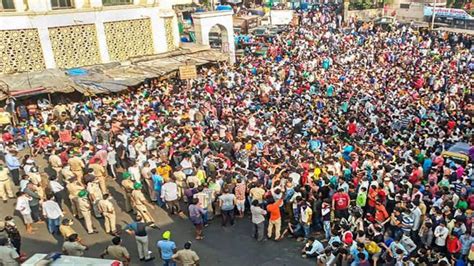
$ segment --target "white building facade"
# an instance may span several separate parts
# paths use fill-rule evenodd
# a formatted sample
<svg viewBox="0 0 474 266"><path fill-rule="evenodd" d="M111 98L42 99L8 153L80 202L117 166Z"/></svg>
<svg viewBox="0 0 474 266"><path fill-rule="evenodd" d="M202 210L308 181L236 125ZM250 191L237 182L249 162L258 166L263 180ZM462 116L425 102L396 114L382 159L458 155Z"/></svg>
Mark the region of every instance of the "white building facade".
<svg viewBox="0 0 474 266"><path fill-rule="evenodd" d="M52 68L61 68L65 69L97 64L125 61L133 57L149 55L171 51L179 47L180 39L176 15L172 8L174 2L170 0L0 0L0 74L7 74L21 72L34 72Z"/></svg>

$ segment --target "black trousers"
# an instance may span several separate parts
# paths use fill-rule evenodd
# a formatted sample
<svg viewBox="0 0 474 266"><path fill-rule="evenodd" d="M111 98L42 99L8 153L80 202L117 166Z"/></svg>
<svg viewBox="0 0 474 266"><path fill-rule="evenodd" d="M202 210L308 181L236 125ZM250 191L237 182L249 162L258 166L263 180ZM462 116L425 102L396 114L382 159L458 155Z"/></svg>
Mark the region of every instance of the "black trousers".
<svg viewBox="0 0 474 266"><path fill-rule="evenodd" d="M226 226L228 221L230 221L231 226L232 225L234 224L235 214L234 216L234 211L233 209L231 210L227 210L229 211L222 210L222 226Z"/></svg>
<svg viewBox="0 0 474 266"><path fill-rule="evenodd" d="M54 196L56 201L60 207L62 209L63 209L62 204L63 200L65 196L65 192L66 191L62 190L61 191L54 193Z"/></svg>
<svg viewBox="0 0 474 266"><path fill-rule="evenodd" d="M11 170L10 171L14 184L17 186L19 186L20 182L20 174L19 169L13 169Z"/></svg>
<svg viewBox="0 0 474 266"><path fill-rule="evenodd" d="M37 222L41 220L40 208L39 204L37 205L31 206L30 204L31 214L32 218L34 222Z"/></svg>

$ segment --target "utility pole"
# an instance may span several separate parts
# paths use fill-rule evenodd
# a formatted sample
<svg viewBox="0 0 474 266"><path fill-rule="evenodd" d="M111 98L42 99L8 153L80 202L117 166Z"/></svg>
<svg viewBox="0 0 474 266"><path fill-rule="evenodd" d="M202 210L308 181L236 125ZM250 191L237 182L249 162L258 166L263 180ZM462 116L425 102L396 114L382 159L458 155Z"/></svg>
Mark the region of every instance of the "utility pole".
<svg viewBox="0 0 474 266"><path fill-rule="evenodd" d="M432 11L432 17L431 26L431 30L435 29L434 28L435 18L437 5L436 4L436 0L434 1L434 5Z"/></svg>

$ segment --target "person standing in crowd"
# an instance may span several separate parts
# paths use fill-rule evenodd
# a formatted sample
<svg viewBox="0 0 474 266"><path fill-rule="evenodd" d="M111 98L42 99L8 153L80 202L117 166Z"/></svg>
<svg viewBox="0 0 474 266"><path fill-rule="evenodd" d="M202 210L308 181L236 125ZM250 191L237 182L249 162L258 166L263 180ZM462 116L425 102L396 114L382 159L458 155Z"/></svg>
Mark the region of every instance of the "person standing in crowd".
<svg viewBox="0 0 474 266"><path fill-rule="evenodd" d="M271 238L273 234L273 229L275 229L275 241L277 241L281 240L281 225L282 221L281 217L280 206L283 201L282 197L277 201L276 201L272 198L271 198L267 200L268 204L267 206L267 210L270 215L268 227L267 232L268 239L272 239Z"/></svg>
<svg viewBox="0 0 474 266"><path fill-rule="evenodd" d="M40 202L42 199L38 192L38 187L35 185L30 181L30 182L24 190L24 194L28 195L28 199L29 207L31 211L31 216L33 220L33 222L38 223L43 223L41 215L40 204Z"/></svg>
<svg viewBox="0 0 474 266"><path fill-rule="evenodd" d="M142 190L143 187L141 183L137 182L134 185L134 189L131 194L131 198L132 206L137 212L144 220L144 222L149 223L153 226L154 226L154 220L149 211L147 207L148 206L151 210L155 209L155 206L154 206L147 201L141 190Z"/></svg>
<svg viewBox="0 0 474 266"><path fill-rule="evenodd" d="M117 260L122 262L124 266L128 266L130 264L131 260L130 255L127 249L127 248L122 245L122 240L119 236L115 236L112 240L112 245L109 245L100 256L103 260L106 256L110 256L112 259Z"/></svg>
<svg viewBox="0 0 474 266"><path fill-rule="evenodd" d="M155 259L155 258L151 256L151 251L149 251L148 244L149 243L148 236L147 227L153 224L149 222L147 223L143 222L143 218L137 214L135 222L127 225L124 230L129 234L135 236L136 243L138 251L140 261L151 261Z"/></svg>
<svg viewBox="0 0 474 266"><path fill-rule="evenodd" d="M78 204L79 210L84 220L84 221L88 234L95 234L99 232L95 230L92 224L92 217L91 212L92 208L89 200L88 197L89 194L87 190L81 190L78 194Z"/></svg>
<svg viewBox="0 0 474 266"><path fill-rule="evenodd" d="M123 172L122 176L123 180L122 179L121 184L123 188L125 191L125 211L127 212L131 212L132 210L131 195L134 189L134 182L131 180L130 179L131 174L128 172Z"/></svg>
<svg viewBox="0 0 474 266"><path fill-rule="evenodd" d="M196 252L192 250L191 251L191 247L192 243L189 241L184 244L184 249L179 250L174 254L172 255L172 259L177 262L184 266L199 266L200 264L200 259Z"/></svg>
<svg viewBox="0 0 474 266"><path fill-rule="evenodd" d="M232 227L234 224L235 214L234 216L234 211L236 204L236 199L234 194L229 192L229 188L224 188L223 193L223 194L219 196L219 204L222 214L222 226L226 226L228 221L229 222Z"/></svg>
<svg viewBox="0 0 474 266"><path fill-rule="evenodd" d="M67 162L70 168L70 169L80 183L84 183L82 179L84 175L84 170L85 166L84 161L80 158L78 153L76 152L72 152L71 157Z"/></svg>
<svg viewBox="0 0 474 266"><path fill-rule="evenodd" d="M12 187L12 183L9 174L9 170L2 165L0 165L0 196L5 204L6 203L8 202L8 198L14 198Z"/></svg>
<svg viewBox="0 0 474 266"><path fill-rule="evenodd" d="M348 209L350 205L350 198L348 194L341 188L339 188L332 198L332 208L334 212L335 217L340 219L343 218L348 218L349 214Z"/></svg>
<svg viewBox="0 0 474 266"><path fill-rule="evenodd" d="M170 178L169 181L165 181L166 183L162 186L161 193L161 197L164 202L165 202L167 207L170 214L175 214L175 213L179 214L181 213L181 209L179 205L178 196L178 187L174 179L175 178Z"/></svg>
<svg viewBox="0 0 474 266"><path fill-rule="evenodd" d="M162 236L163 239L158 241L156 245L160 252L161 259L164 261L163 266L174 266L175 264L172 258L173 256L176 252L176 246L175 242L171 240L171 232L169 231L165 231Z"/></svg>
<svg viewBox="0 0 474 266"><path fill-rule="evenodd" d="M79 202L80 202L78 194L86 188L79 182L75 176L70 179L69 178L69 182L66 186L68 193L68 197L70 202L71 210L72 214L79 219L83 217L81 212L80 209Z"/></svg>
<svg viewBox="0 0 474 266"><path fill-rule="evenodd" d="M109 194L104 194L102 199L98 201L97 205L100 212L104 219L105 232L108 234L115 235L117 234L116 223L116 213L114 205L110 200L110 198Z"/></svg>
<svg viewBox="0 0 474 266"><path fill-rule="evenodd" d="M34 221L31 214L31 210L29 202L30 200L29 196L24 192L19 191L16 195L17 197L17 201L15 209L21 213L25 226L26 230L28 234L32 234L33 233L33 229L32 225Z"/></svg>
<svg viewBox="0 0 474 266"><path fill-rule="evenodd" d="M257 199L256 199L252 201L251 211L252 217L253 230L252 228L252 237L258 239L256 240L260 242L264 240L264 234L265 216L267 212L259 206L259 203Z"/></svg>
<svg viewBox="0 0 474 266"><path fill-rule="evenodd" d="M63 209L62 203L66 193L64 186L60 183L57 176L50 176L49 181L49 188L53 194L56 202L57 202L61 209Z"/></svg>
<svg viewBox="0 0 474 266"><path fill-rule="evenodd" d="M59 229L61 217L63 216L63 213L59 205L54 199L55 198L53 194L49 194L47 197L47 200L42 203L43 216L47 219L47 223L49 232L54 235L59 233Z"/></svg>
<svg viewBox="0 0 474 266"><path fill-rule="evenodd" d="M19 186L20 178L20 167L21 165L19 160L17 156L17 152L18 153L16 149L10 149L5 155L5 162L13 180L13 182L15 186Z"/></svg>
<svg viewBox="0 0 474 266"><path fill-rule="evenodd" d="M204 238L202 233L204 225L204 221L203 217L205 216L206 212L200 205L199 207L199 199L197 198L193 198L192 201L189 206L189 218L195 227L195 231L196 237L195 235L196 240L201 240Z"/></svg>
<svg viewBox="0 0 474 266"><path fill-rule="evenodd" d="M1 265L10 266L19 266L21 262L20 257L16 250L8 245L8 238L0 238L0 263Z"/></svg>
<svg viewBox="0 0 474 266"><path fill-rule="evenodd" d="M4 217L5 223L5 230L7 234L11 244L15 249L18 254L21 254L21 246L22 240L20 232L14 221L13 217L9 216Z"/></svg>

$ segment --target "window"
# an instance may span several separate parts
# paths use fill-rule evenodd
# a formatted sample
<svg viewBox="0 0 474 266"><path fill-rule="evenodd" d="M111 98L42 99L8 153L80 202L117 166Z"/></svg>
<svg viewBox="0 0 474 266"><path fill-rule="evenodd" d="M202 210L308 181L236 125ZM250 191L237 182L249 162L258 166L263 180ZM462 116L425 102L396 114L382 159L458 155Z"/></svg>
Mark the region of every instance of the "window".
<svg viewBox="0 0 474 266"><path fill-rule="evenodd" d="M121 5L126 5L131 4L132 0L103 0L103 4L104 6Z"/></svg>
<svg viewBox="0 0 474 266"><path fill-rule="evenodd" d="M14 0L1 0L0 3L0 9L9 10L14 10L15 8L14 4Z"/></svg>
<svg viewBox="0 0 474 266"><path fill-rule="evenodd" d="M53 9L58 9L73 8L72 0L51 0L51 5Z"/></svg>

